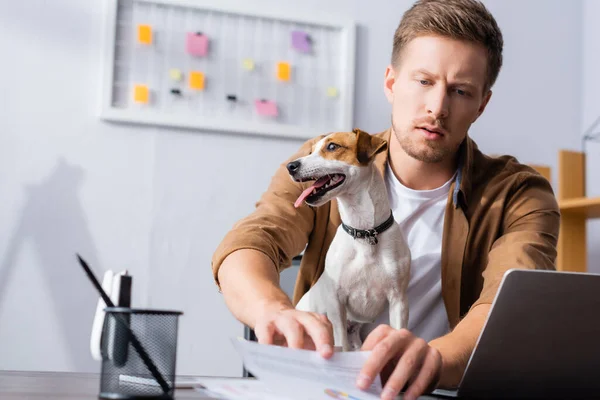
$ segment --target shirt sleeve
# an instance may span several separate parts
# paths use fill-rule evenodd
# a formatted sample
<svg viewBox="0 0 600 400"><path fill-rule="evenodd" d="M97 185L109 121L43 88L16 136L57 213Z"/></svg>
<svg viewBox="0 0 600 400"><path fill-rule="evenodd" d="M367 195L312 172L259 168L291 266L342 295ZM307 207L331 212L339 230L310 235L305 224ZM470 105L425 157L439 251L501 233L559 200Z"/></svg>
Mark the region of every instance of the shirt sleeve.
<svg viewBox="0 0 600 400"><path fill-rule="evenodd" d="M471 307L481 304L491 304L495 297L500 283L505 272L512 268L554 270L557 253L557 246L560 222L560 212L556 198L548 181L542 177L528 172L522 172L511 197L507 203L504 212L503 233L494 243L488 257L488 263L483 273L483 286L480 296Z"/></svg>
<svg viewBox="0 0 600 400"><path fill-rule="evenodd" d="M314 224L315 212L312 207L305 205L295 209L294 203L304 189L310 185L306 183L297 183L292 180L286 168L287 163L300 157L310 154L313 146L321 137L306 141L297 152L279 166L266 190L255 205L255 210L250 214L237 222L221 241L213 255L211 263L214 280L219 288L218 273L219 269L224 259L233 252L242 249L253 249L261 252L268 256L279 271L291 265L292 258L303 251L307 243Z"/></svg>

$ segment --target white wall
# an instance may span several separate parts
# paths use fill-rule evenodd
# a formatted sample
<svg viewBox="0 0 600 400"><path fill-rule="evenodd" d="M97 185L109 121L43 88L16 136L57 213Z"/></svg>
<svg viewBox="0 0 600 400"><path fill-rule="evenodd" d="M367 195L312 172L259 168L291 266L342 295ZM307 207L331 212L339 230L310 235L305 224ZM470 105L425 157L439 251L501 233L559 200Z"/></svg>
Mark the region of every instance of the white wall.
<svg viewBox="0 0 600 400"><path fill-rule="evenodd" d="M504 63L488 108L481 119L474 126L472 135L484 150L491 153L505 153L514 155L523 162L551 165L557 180L556 169L559 148L578 148L581 129L580 115L581 103L581 3L577 1L547 0L507 1L497 0L493 1L487 0L486 4L494 14L503 32L505 42Z"/></svg>
<svg viewBox="0 0 600 400"><path fill-rule="evenodd" d="M0 139L0 369L98 371L100 365L89 358L88 338L96 297L73 255L80 251L100 277L104 270L128 268L135 276L134 305L184 310L181 322L178 372L184 374L241 375L241 365L228 340L242 333L242 327L229 314L213 284L209 266L212 252L231 224L252 210L253 204L267 184L275 167L300 145L298 141L212 133L136 127L102 123L96 116L101 69L102 0L0 2ZM488 110L473 128L473 135L486 152L516 154L523 161L555 165L557 148L578 147L581 128L582 16L581 3L554 0L522 1L486 0L498 19L506 38L506 62ZM309 0L299 1L253 0L258 3L292 13L299 8L312 12L343 14L355 19L359 25L356 94L356 126L375 133L388 127L390 112L381 88L384 70L389 58L393 30L411 1Z"/></svg>
<svg viewBox="0 0 600 400"><path fill-rule="evenodd" d="M600 77L597 73L600 69L600 27L597 22L600 15L600 0L583 0L583 47L582 78L582 131L587 130L600 116ZM598 142L587 142L586 147L587 152L586 163L586 190L588 196L600 196L600 135L598 135ZM591 272L600 273L600 245L600 220L589 220L587 226L588 270ZM600 134L600 125L592 132Z"/></svg>

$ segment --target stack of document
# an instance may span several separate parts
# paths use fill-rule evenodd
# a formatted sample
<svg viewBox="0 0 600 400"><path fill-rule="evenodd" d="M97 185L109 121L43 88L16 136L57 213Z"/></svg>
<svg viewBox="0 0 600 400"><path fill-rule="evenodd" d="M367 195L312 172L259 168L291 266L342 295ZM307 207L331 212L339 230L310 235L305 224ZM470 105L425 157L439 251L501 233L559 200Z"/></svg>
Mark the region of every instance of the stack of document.
<svg viewBox="0 0 600 400"><path fill-rule="evenodd" d="M314 351L294 349L279 346L265 345L243 339L234 339L233 344L243 360L244 365L257 379L244 379L210 378L196 380L201 386L200 390L217 398L232 400L330 400L334 399L353 400L379 400L382 389L379 376L369 389L364 391L357 388L355 384L358 375L370 352L336 352L330 359L325 359Z"/></svg>

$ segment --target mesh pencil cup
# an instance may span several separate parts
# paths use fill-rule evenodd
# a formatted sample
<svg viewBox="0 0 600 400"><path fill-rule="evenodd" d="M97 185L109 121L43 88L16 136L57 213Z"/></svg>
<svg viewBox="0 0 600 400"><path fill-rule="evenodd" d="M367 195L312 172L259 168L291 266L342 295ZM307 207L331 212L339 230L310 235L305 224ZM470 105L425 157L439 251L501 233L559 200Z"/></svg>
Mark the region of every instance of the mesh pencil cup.
<svg viewBox="0 0 600 400"><path fill-rule="evenodd" d="M173 399L176 368L178 321L182 312L178 311L147 309L136 309L121 307L106 307L101 346L102 359L99 399Z"/></svg>

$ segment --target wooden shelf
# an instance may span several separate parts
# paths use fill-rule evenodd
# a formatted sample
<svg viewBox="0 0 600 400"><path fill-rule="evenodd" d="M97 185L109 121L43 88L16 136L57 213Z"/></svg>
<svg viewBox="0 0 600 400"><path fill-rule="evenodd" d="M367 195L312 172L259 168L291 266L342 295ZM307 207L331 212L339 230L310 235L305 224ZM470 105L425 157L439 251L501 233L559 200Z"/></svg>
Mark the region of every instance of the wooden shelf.
<svg viewBox="0 0 600 400"><path fill-rule="evenodd" d="M561 222L557 246L556 269L560 271L579 272L587 272L587 239L586 224L589 219L600 218L600 197L590 198L586 196L586 154L582 152L565 150L560 150L558 156L558 167L557 198L561 216ZM530 165L549 181L551 182L551 172L550 167L542 165Z"/></svg>
<svg viewBox="0 0 600 400"><path fill-rule="evenodd" d="M561 215L561 223L557 246L557 255L556 268L561 271L582 272L587 272L587 240L586 223L589 218L600 218L600 198L588 198L586 194L586 154L582 152L564 150L560 150L558 160L558 202Z"/></svg>
<svg viewBox="0 0 600 400"><path fill-rule="evenodd" d="M587 197L581 197L579 198L575 198L559 201L559 206L561 213L566 214L575 214L584 216L587 218L600 218L600 197L589 198Z"/></svg>

